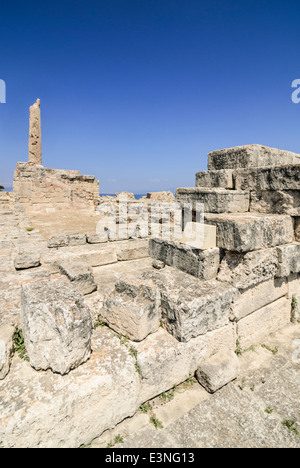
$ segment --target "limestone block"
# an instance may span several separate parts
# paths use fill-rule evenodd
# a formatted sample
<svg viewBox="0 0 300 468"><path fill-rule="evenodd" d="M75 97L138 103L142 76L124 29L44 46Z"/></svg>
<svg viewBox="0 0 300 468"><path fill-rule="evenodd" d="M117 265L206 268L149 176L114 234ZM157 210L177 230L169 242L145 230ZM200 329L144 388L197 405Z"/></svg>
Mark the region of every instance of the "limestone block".
<svg viewBox="0 0 300 468"><path fill-rule="evenodd" d="M210 393L214 393L218 390L234 380L237 379L240 373L240 363L236 354L232 351L228 351L224 349L205 360L197 370L196 376L200 384Z"/></svg>
<svg viewBox="0 0 300 468"><path fill-rule="evenodd" d="M140 282L150 281L154 283L159 289L161 296L162 317L165 329L177 339L185 342L200 335L203 335L210 331L224 327L229 323L229 319L232 303L235 299L237 294L237 290L229 284L216 281L204 281L173 268L167 267L161 270L150 269L140 272L136 275L127 275L122 277L122 281L130 285L134 284L138 277Z"/></svg>
<svg viewBox="0 0 300 468"><path fill-rule="evenodd" d="M250 201L250 212L265 213L269 213L288 214L292 216L300 215L300 190L278 191L273 190L271 191L262 191L258 192L254 191L251 192Z"/></svg>
<svg viewBox="0 0 300 468"><path fill-rule="evenodd" d="M237 325L237 333L240 346L245 349L254 344L262 344L265 339L272 333L274 333L289 324L291 320L291 302L287 297L283 297L256 311L239 321Z"/></svg>
<svg viewBox="0 0 300 468"><path fill-rule="evenodd" d="M201 171L196 173L195 187L199 187L216 188L233 189L234 188L233 181L233 170L227 169L223 170Z"/></svg>
<svg viewBox="0 0 300 468"><path fill-rule="evenodd" d="M16 362L5 380L0 382L0 392L8 397L0 399L0 446L10 448L76 448L91 441L126 418L132 416L137 412L140 402L140 377L135 368L135 360L129 354L127 347L121 344L119 339L106 327L99 327L93 333L93 351L92 358L83 365L64 376L47 372L37 372L27 363L20 360Z"/></svg>
<svg viewBox="0 0 300 468"><path fill-rule="evenodd" d="M116 290L104 301L104 305L101 314L102 318L112 329L134 341L140 341L150 334L158 330L161 319L161 309L160 292L153 282L149 281L142 283L132 277L131 283L122 279L116 283Z"/></svg>
<svg viewBox="0 0 300 468"><path fill-rule="evenodd" d="M70 234L72 235L68 235L69 241L69 246L73 246L82 245L86 244L86 235L84 234Z"/></svg>
<svg viewBox="0 0 300 468"><path fill-rule="evenodd" d="M232 315L231 319L237 321L243 318L261 308L273 302L282 297L287 296L288 292L288 282L286 278L273 278L262 282L243 290L232 307Z"/></svg>
<svg viewBox="0 0 300 468"><path fill-rule="evenodd" d="M241 290L245 290L258 284L264 282L273 278L277 272L278 268L278 257L276 248L269 248L271 249L257 250L245 253L241 253L226 251L220 265L220 268L217 279L220 281L228 282L232 284L237 288Z"/></svg>
<svg viewBox="0 0 300 468"><path fill-rule="evenodd" d="M29 283L22 285L21 302L21 321L25 344L30 360L31 366L37 370L45 370L49 369L63 375L87 361L91 353L91 345L92 323L90 312L81 295L70 283L59 278L54 280L45 280Z"/></svg>
<svg viewBox="0 0 300 468"><path fill-rule="evenodd" d="M151 201L166 202L174 202L175 200L175 198L172 192L168 191L163 191L159 192L151 192L147 193L147 199L150 199Z"/></svg>
<svg viewBox="0 0 300 468"><path fill-rule="evenodd" d="M187 222L184 228L184 230L181 238L177 239L180 243L188 245L194 248L203 250L216 248L216 226L193 222Z"/></svg>
<svg viewBox="0 0 300 468"><path fill-rule="evenodd" d="M215 170L228 169L250 168L255 167L274 166L292 164L299 164L300 160L300 155L287 151L277 149L255 144L251 145L242 146L214 151L208 154L208 167L209 171Z"/></svg>
<svg viewBox="0 0 300 468"><path fill-rule="evenodd" d="M295 217L294 220L294 228L295 240L296 242L300 242L300 217Z"/></svg>
<svg viewBox="0 0 300 468"><path fill-rule="evenodd" d="M138 239L136 240L130 240L123 244L121 243L116 246L116 255L118 261L127 261L140 259L149 257L149 251L148 253L149 245L149 241L146 239Z"/></svg>
<svg viewBox="0 0 300 468"><path fill-rule="evenodd" d="M73 253L70 255L70 259L88 264L89 266L94 267L116 263L118 260L115 248L102 248L104 249L99 249L83 251L77 253Z"/></svg>
<svg viewBox="0 0 300 468"><path fill-rule="evenodd" d="M233 213L248 212L249 208L249 192L245 191L232 190L228 190L220 188L209 188L198 187L194 188L178 188L176 191L176 201L182 204L191 203L193 211L197 209L197 204L203 204L204 211L210 213Z"/></svg>
<svg viewBox="0 0 300 468"><path fill-rule="evenodd" d="M48 248L56 248L65 247L69 245L69 236L67 235L58 235L60 236L55 236L51 237L48 241Z"/></svg>
<svg viewBox="0 0 300 468"><path fill-rule="evenodd" d="M14 338L15 328L10 325L4 325L0 327L0 380L4 380L9 372L11 363L11 358L13 354L14 348Z"/></svg>
<svg viewBox="0 0 300 468"><path fill-rule="evenodd" d="M236 337L232 326L229 325L220 329L192 339L188 343L179 342L165 330L161 328L155 333L150 335L140 343L131 343L137 349L137 361L140 369L142 380L142 385L140 399L140 404L170 389L184 381L193 375L201 363L220 348L233 351L236 345Z"/></svg>
<svg viewBox="0 0 300 468"><path fill-rule="evenodd" d="M183 244L179 242L169 241L165 241L162 239L149 239L149 253L152 258L162 261L168 265L190 274L198 278L209 280L216 278L219 266L220 259L219 248L203 250L196 249L188 245Z"/></svg>
<svg viewBox="0 0 300 468"><path fill-rule="evenodd" d="M267 167L255 168L244 170L238 170L234 172L235 188L239 190L250 190L259 192L272 190L275 191L298 191L300 186L300 178L299 161L297 164L281 165L284 163L279 163L277 167Z"/></svg>
<svg viewBox="0 0 300 468"><path fill-rule="evenodd" d="M269 215L244 213L236 214L205 214L206 224L214 224L217 228L217 243L218 247L228 250L239 252L244 252L268 248L287 243L293 242L294 236L292 218L287 215Z"/></svg>
<svg viewBox="0 0 300 468"><path fill-rule="evenodd" d="M96 244L101 243L108 242L108 234L106 230L105 232L101 233L88 233L87 236L87 243L92 244Z"/></svg>
<svg viewBox="0 0 300 468"><path fill-rule="evenodd" d="M97 285L96 285L91 267L87 264L75 262L69 260L65 260L67 261L62 261L59 265L59 267L61 274L65 275L73 285L81 294L86 295L91 293L97 290Z"/></svg>
<svg viewBox="0 0 300 468"><path fill-rule="evenodd" d="M291 244L283 245L277 247L278 259L279 262L278 267L278 271L276 276L280 277L287 276L291 274L300 272L300 243L293 243Z"/></svg>
<svg viewBox="0 0 300 468"><path fill-rule="evenodd" d="M36 253L26 253L24 254L20 254L15 258L14 263L15 269L18 270L28 269L32 268L39 267L41 263L40 260L40 254Z"/></svg>

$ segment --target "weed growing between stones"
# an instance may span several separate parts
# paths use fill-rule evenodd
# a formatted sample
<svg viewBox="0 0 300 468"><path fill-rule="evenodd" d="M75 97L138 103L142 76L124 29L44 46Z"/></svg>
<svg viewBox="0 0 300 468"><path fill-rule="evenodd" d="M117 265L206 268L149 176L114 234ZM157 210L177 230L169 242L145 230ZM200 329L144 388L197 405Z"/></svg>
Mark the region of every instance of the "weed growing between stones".
<svg viewBox="0 0 300 468"><path fill-rule="evenodd" d="M287 429L295 434L295 435L300 436L300 432L299 431L295 425L296 424L295 421L289 420L285 420L284 419L283 424Z"/></svg>
<svg viewBox="0 0 300 468"><path fill-rule="evenodd" d="M291 307L291 321L292 323L296 323L297 322L298 308L298 301L296 296L294 295L292 296Z"/></svg>
<svg viewBox="0 0 300 468"><path fill-rule="evenodd" d="M22 330L17 326L16 329L14 336L14 342L15 350L19 356L21 360L29 361L29 359L25 346L23 334Z"/></svg>
<svg viewBox="0 0 300 468"><path fill-rule="evenodd" d="M150 418L150 423L154 425L155 429L162 429L163 427L163 423L157 418L155 414L153 414Z"/></svg>
<svg viewBox="0 0 300 468"><path fill-rule="evenodd" d="M114 440L107 445L107 448L111 448L115 446L116 444L120 444L124 442L123 438L119 433L114 439Z"/></svg>
<svg viewBox="0 0 300 468"><path fill-rule="evenodd" d="M277 347L271 348L270 346L263 344L262 343L261 347L267 350L273 354L274 355L276 355L278 352L279 351Z"/></svg>

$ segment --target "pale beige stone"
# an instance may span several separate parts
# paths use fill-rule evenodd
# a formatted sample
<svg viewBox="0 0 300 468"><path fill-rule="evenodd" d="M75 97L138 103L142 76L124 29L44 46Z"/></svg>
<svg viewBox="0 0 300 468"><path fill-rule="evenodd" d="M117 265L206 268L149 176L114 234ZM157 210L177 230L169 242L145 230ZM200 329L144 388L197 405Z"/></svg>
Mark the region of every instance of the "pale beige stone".
<svg viewBox="0 0 300 468"><path fill-rule="evenodd" d="M274 278L255 285L243 291L235 302L232 308L232 319L237 321L280 298L288 294L288 283L286 278ZM300 293L300 287L299 289L299 295Z"/></svg>
<svg viewBox="0 0 300 468"><path fill-rule="evenodd" d="M237 325L237 331L238 339L242 348L247 348L254 344L262 344L265 339L272 333L274 333L287 325L291 322L291 302L287 297L283 297L256 311L239 321Z"/></svg>
<svg viewBox="0 0 300 468"><path fill-rule="evenodd" d="M29 133L29 162L38 165L42 165L42 157L41 134L41 127L40 104L40 100L38 99L34 105L30 107Z"/></svg>

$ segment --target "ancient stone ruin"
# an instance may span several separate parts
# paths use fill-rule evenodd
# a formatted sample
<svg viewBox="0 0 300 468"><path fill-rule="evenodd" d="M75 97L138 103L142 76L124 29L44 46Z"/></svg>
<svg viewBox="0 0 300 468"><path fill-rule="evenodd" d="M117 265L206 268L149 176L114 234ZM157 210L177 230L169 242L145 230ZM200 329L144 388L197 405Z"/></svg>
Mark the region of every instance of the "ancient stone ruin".
<svg viewBox="0 0 300 468"><path fill-rule="evenodd" d="M120 194L115 197L99 197L99 181L92 176L83 176L78 171L46 169L42 166L40 104L39 99L30 111L29 161L17 163L13 193L0 192L0 293L0 447L79 447L90 442L137 413L141 405L195 376L200 385L211 394L238 378L240 371L239 351L261 343L271 334L287 326L296 327L299 319L298 302L300 298L300 155L258 145L252 145L215 151L208 155L208 171L197 172L195 188L177 188L176 198L169 192L150 194L137 201L132 194ZM202 206L201 223L198 218L198 206Z"/></svg>

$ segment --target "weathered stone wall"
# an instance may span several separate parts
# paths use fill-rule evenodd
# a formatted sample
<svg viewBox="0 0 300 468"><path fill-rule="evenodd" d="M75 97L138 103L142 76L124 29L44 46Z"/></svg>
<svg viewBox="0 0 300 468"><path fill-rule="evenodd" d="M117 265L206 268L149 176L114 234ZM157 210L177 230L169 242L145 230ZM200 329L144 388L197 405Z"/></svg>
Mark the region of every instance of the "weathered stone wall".
<svg viewBox="0 0 300 468"><path fill-rule="evenodd" d="M52 212L71 209L82 209L87 210L93 208L98 204L99 194L99 183L94 176L89 176L81 175L79 171L63 170L57 170L46 168L29 163L17 163L14 179L14 193L17 199L24 207L29 212Z"/></svg>

